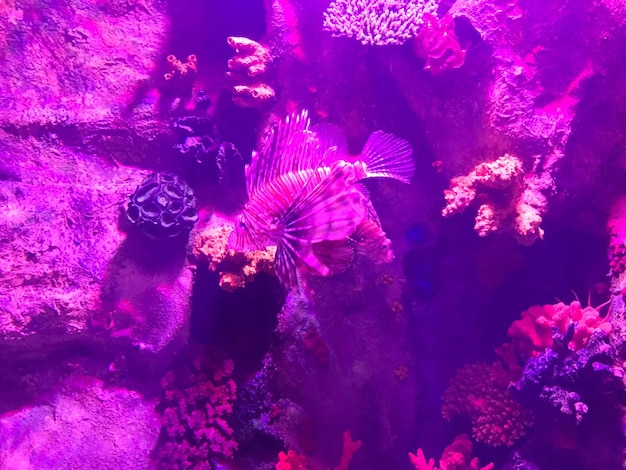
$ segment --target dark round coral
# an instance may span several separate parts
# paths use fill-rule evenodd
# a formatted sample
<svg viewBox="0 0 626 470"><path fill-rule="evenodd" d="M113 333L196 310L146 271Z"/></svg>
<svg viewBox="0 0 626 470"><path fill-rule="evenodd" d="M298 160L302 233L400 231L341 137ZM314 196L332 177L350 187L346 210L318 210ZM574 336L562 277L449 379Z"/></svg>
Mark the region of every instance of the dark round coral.
<svg viewBox="0 0 626 470"><path fill-rule="evenodd" d="M196 199L191 188L174 174L168 173L152 173L140 184L131 197L126 209L126 216L129 221L140 229L142 233L151 238L156 239L170 238L189 233L198 219L198 213L196 207Z"/></svg>

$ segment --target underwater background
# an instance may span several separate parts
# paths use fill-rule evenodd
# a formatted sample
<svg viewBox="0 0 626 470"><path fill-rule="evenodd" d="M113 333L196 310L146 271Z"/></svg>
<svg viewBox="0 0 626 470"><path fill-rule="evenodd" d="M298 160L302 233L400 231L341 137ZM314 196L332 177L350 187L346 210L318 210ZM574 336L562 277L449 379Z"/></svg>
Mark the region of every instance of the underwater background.
<svg viewBox="0 0 626 470"><path fill-rule="evenodd" d="M626 4L613 0L0 0L0 469L423 470L618 470L626 467ZM377 130L395 141L389 154L372 152ZM410 184L387 177L399 168L411 176ZM247 232L251 219L264 227L263 238ZM403 144L410 145L410 159L397 164ZM365 167L366 180L344 175ZM391 170L383 175L370 173L377 163ZM233 229L249 241L234 244ZM268 180L286 175L277 189ZM316 230L296 225L306 218Z"/></svg>

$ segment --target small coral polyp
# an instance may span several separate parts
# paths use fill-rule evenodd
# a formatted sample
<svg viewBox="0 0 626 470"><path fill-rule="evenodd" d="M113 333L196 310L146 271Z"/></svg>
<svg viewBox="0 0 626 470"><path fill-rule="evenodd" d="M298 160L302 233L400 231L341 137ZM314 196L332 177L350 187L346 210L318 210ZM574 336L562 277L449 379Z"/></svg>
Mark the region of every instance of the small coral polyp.
<svg viewBox="0 0 626 470"><path fill-rule="evenodd" d="M189 233L198 219L198 213L196 207L196 200L192 190L189 186L175 175L170 173L152 173L145 179L132 195L126 209L126 216L129 222L140 229L145 236L154 239L172 238Z"/></svg>

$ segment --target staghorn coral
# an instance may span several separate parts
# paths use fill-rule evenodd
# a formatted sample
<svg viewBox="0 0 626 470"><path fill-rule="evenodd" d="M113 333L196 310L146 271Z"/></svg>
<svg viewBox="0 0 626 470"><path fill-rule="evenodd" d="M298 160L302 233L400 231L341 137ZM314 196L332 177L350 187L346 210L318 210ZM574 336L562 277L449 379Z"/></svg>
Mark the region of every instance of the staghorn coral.
<svg viewBox="0 0 626 470"><path fill-rule="evenodd" d="M232 224L224 221L218 221L210 224L197 234L192 245L191 259L196 264L207 264L210 271L218 272L220 276L219 284L224 290L232 292L237 289L245 287L246 283L251 282L259 271L274 275L274 265L275 247L268 247L264 249L245 253L227 249L229 235L233 229Z"/></svg>
<svg viewBox="0 0 626 470"><path fill-rule="evenodd" d="M435 462L432 458L427 461L422 450L418 449L416 454L409 453L409 459L416 470L491 470L494 466L493 462L481 468L477 457L471 459L473 448L472 442L466 434L461 434L455 438L452 444L445 448L439 461L439 466L435 467Z"/></svg>
<svg viewBox="0 0 626 470"><path fill-rule="evenodd" d="M233 102L242 107L259 107L273 100L275 93L272 87L263 81L261 76L266 74L273 59L269 49L257 42L244 37L229 37L227 41L230 47L235 50L235 56L228 61L228 71L225 76L234 83L232 88Z"/></svg>
<svg viewBox="0 0 626 470"><path fill-rule="evenodd" d="M343 36L354 38L364 45L400 45L415 36L423 23L425 14L430 13L435 15L438 5L437 0L335 0L324 13L323 30L330 31L334 37Z"/></svg>
<svg viewBox="0 0 626 470"><path fill-rule="evenodd" d="M461 213L475 201L480 204L477 211L475 230L481 237L491 233L510 230L515 233L519 242L524 245L530 245L538 238L543 238L543 230L540 226L546 206L546 199L537 187L536 180L532 174L524 174L522 163L517 157L507 154L491 162L484 162L478 165L467 175L456 177L451 180L450 188L444 191L446 205L441 214L446 217L457 213Z"/></svg>
<svg viewBox="0 0 626 470"><path fill-rule="evenodd" d="M166 374L161 381L164 395L159 407L162 411L163 417L160 445L157 460L161 469L195 468L210 468L207 460L217 458L230 458L237 447L232 430L227 421L232 414L236 393L236 386L231 377L234 365L225 355L213 350L206 350L185 359L183 364Z"/></svg>
<svg viewBox="0 0 626 470"><path fill-rule="evenodd" d="M493 446L511 446L524 435L533 422L533 415L509 394L508 387L511 380L510 376L500 363L489 364L483 363L478 363L465 366L459 370L448 386L442 398L442 415L448 420L459 414L468 414L471 420L473 436L477 441Z"/></svg>

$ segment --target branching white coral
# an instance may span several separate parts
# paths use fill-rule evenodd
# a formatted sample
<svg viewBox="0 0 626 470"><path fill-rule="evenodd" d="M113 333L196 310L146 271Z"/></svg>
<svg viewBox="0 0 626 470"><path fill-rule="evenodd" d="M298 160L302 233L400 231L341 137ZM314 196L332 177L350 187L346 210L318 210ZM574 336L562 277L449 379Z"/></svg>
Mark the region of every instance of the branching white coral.
<svg viewBox="0 0 626 470"><path fill-rule="evenodd" d="M435 14L438 6L437 0L335 0L324 13L324 29L333 33L334 37L345 36L354 38L366 45L400 45L415 36L423 23L423 18L425 13Z"/></svg>

